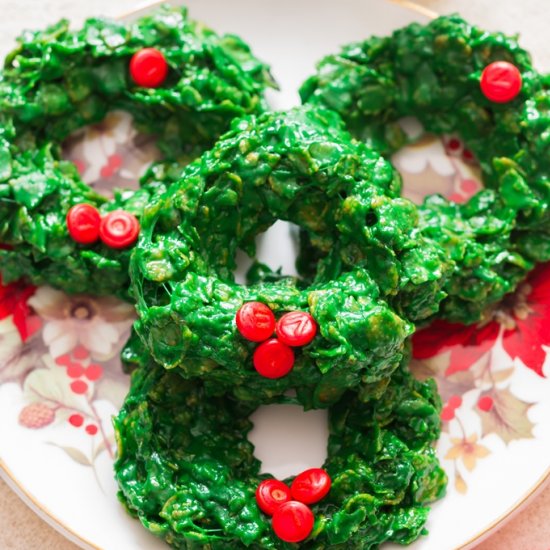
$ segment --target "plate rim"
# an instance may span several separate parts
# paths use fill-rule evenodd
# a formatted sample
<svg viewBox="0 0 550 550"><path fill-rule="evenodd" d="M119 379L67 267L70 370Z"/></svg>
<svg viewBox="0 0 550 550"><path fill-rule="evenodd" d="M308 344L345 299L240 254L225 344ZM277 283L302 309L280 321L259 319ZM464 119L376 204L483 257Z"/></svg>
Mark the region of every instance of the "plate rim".
<svg viewBox="0 0 550 550"><path fill-rule="evenodd" d="M79 546L85 550L104 550L83 537L62 521L42 503L37 500L28 489L25 488L22 484L15 476L0 456L0 477L19 499L33 512L42 520L51 527L68 540Z"/></svg>
<svg viewBox="0 0 550 550"><path fill-rule="evenodd" d="M17 497L46 523L64 537L85 550L104 550L83 537L68 526L42 504L37 501L33 496L15 477L4 461L0 457L0 476ZM550 465L530 491L496 519L485 529L471 538L465 543L453 550L467 550L482 542L492 534L496 529L509 521L536 498L550 483Z"/></svg>
<svg viewBox="0 0 550 550"><path fill-rule="evenodd" d="M68 526L32 495L14 475L0 456L0 476L17 497L33 512L48 525L68 540L86 550L105 550L83 537ZM545 472L527 492L504 512L494 520L482 531L476 534L463 544L454 548L453 550L468 550L487 539L498 528L503 526L536 498L550 483L550 463ZM174 5L181 4L182 0L142 0L132 9L119 14L112 18L122 20L133 17L163 4L170 4ZM438 17L439 13L417 3L413 0L383 0L386 2L394 4L406 10L414 11L430 19Z"/></svg>
<svg viewBox="0 0 550 550"><path fill-rule="evenodd" d="M482 531L475 535L462 545L453 550L468 550L479 544L485 540L495 532L497 528L502 527L512 519L532 502L547 486L550 487L550 464L544 473L530 489L528 493L524 494L522 498L516 502L497 518L492 522Z"/></svg>

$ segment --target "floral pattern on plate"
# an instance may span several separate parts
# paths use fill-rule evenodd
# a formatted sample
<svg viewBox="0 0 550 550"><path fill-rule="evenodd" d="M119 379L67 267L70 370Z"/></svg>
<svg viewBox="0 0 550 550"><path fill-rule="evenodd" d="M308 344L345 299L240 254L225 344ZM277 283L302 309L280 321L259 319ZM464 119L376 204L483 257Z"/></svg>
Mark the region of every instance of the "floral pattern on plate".
<svg viewBox="0 0 550 550"><path fill-rule="evenodd" d="M16 298L15 314L6 316L0 323L0 342L2 353L0 364L0 383L15 381L22 386L23 403L18 416L19 425L28 429L38 430L55 423L67 423L75 429L80 429L92 439L92 445L79 448L60 440L49 440L45 443L61 448L73 460L83 465L92 467L99 454L105 452L114 458L114 438L109 417L100 416L95 402L104 398L116 409L120 407L128 386L128 378L121 370L118 354L129 334L135 315L133 307L115 298L98 298L82 295L68 296L49 287L36 288L19 284L0 287L0 296Z"/></svg>
<svg viewBox="0 0 550 550"><path fill-rule="evenodd" d="M442 414L444 437L448 434L453 445L443 458L453 462L454 482L457 492L466 493L468 484L458 468L459 461L470 472L474 470L478 460L486 457L492 452L483 445L484 438L497 435L506 445L516 440L533 438L534 424L528 414L533 404L512 388L509 382L516 369L529 369L539 377L544 377L544 367L547 357L547 347L550 343L550 264L544 264L535 269L524 283L495 309L490 318L483 324L467 326L439 321L413 335L413 371L420 376L435 376L444 404ZM479 415L478 432L473 432L462 420L466 407L470 414ZM465 395L475 398L466 405L463 399Z"/></svg>
<svg viewBox="0 0 550 550"><path fill-rule="evenodd" d="M152 161L159 159L161 155L156 146L154 138L138 133L133 123L132 116L123 111L114 111L107 114L105 118L101 123L88 126L72 135L64 144L64 157L75 164L83 180L100 192L109 196L114 188L126 188L133 189L137 188L139 179Z"/></svg>
<svg viewBox="0 0 550 550"><path fill-rule="evenodd" d="M499 437L506 445L515 440L533 438L534 423L529 419L529 411L533 403L522 398L509 384L516 368L528 368L542 377L547 354L546 346L550 345L550 263L538 267L516 291L495 308L487 321L478 325L468 326L438 320L413 335L413 361L411 368L419 378L435 377L444 403L442 412L443 434L439 447L448 447L442 457L458 494L467 494L470 474L481 461L493 453L484 443L488 436ZM473 155L457 136L438 137L424 134L415 121L405 120L402 127L415 142L393 157L404 178L405 195L419 204L425 195L437 192L456 202L464 202L482 188L480 171ZM472 423L464 420L466 412L478 416L475 431ZM492 353L497 346L501 353Z"/></svg>
<svg viewBox="0 0 550 550"><path fill-rule="evenodd" d="M25 429L39 430L62 422L86 435L90 441L79 437L77 445L66 436L50 438L43 443L59 448L72 460L81 465L93 468L100 454L106 452L112 461L115 451L111 416L99 412L97 402L108 401L114 410L119 409L129 386L129 378L122 370L119 353L129 335L136 314L133 306L113 297L97 297L86 295L69 295L48 286L36 288L19 282L4 286L0 284L0 384L14 380L21 386L23 403L18 414L18 424ZM139 180L151 162L159 157L154 140L138 133L129 114L118 110L108 114L102 123L87 127L71 136L64 145L64 156L76 165L83 179L98 191L109 196L116 187L137 188Z"/></svg>

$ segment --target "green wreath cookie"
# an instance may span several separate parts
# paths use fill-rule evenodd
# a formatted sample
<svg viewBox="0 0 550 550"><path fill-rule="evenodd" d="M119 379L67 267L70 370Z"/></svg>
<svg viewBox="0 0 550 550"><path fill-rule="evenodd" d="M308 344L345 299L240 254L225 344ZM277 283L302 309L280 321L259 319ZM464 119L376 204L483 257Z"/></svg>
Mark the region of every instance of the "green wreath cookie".
<svg viewBox="0 0 550 550"><path fill-rule="evenodd" d="M308 485L308 470L291 485L292 497L302 500L277 508L269 506L274 497L280 506L289 499L289 486L259 474L260 465L246 436L252 426L248 418L258 404L225 397L209 397L201 381L183 380L179 370L168 371L159 366L149 365L133 373L131 390L115 422L118 445L118 458L115 466L120 498L130 513L138 517L145 527L175 548L248 549L288 549L297 547L283 540L301 542L300 548L309 549L343 548L354 549L374 547L385 541L408 544L422 534L428 511L426 505L443 495L446 478L438 463L431 445L438 438L440 402L433 382L416 382L403 369L397 371L382 398L364 404L352 393L347 393L329 410L329 430L328 457L322 470L313 470L329 481L321 492ZM288 513L305 520L297 525L284 519Z"/></svg>
<svg viewBox="0 0 550 550"><path fill-rule="evenodd" d="M305 406L322 407L338 400L346 388L362 385L366 397L372 392L380 392L402 358L404 343L413 330L412 320L423 319L436 313L449 263L438 248L418 234L416 207L400 197L400 179L389 163L365 145L350 139L336 113L304 107L290 111L240 119L215 147L185 169L180 180L143 212L141 237L132 257L131 272L139 317L136 329L155 359L166 367L179 367L186 377L201 377L212 392L233 392L239 399L255 401L260 395L267 399L294 387ZM234 284L235 254L238 248L254 254L254 238L280 218L298 224L327 256L319 262L315 279L311 282L288 279L247 286ZM308 314L320 328L316 337L281 343L281 338L256 345L273 333L274 326L262 337L248 337L238 330L236 319L244 304L263 303L277 316L293 311Z"/></svg>
<svg viewBox="0 0 550 550"><path fill-rule="evenodd" d="M397 120L405 116L416 116L428 131L439 134L458 132L481 163L486 188L465 205L455 205L438 196L428 198L419 211L419 226L427 239L437 241L454 261L454 270L444 289L447 295L439 315L454 321L471 322L479 320L487 306L509 293L536 263L550 260L549 157L550 97L547 78L533 69L529 55L514 40L500 33L489 33L470 25L457 16L444 16L426 25L412 24L385 38L372 38L345 46L340 53L328 56L319 62L316 73L303 84L300 95L305 103L337 111L355 136L388 153L395 151L406 143L406 137Z"/></svg>
<svg viewBox="0 0 550 550"><path fill-rule="evenodd" d="M99 217L114 210L139 216L151 193L147 185L136 193L121 191L111 200L101 196L82 182L74 166L60 159L60 143L73 131L87 124L98 122L113 108L130 112L140 130L157 136L159 146L168 159L184 164L210 146L227 129L234 116L264 111L263 89L272 83L266 66L253 57L247 45L234 35L219 36L204 26L188 19L185 8L165 8L128 25L90 18L79 31L69 30L67 20L40 32L23 34L19 39L19 47L7 56L0 81L0 241L7 249L0 250L0 268L4 281L10 281L24 276L37 284L48 283L72 292L125 295L127 290L128 247L137 236L135 216L113 214L103 223L104 231L99 235ZM90 206L74 214L73 219L65 220L71 207L82 204Z"/></svg>

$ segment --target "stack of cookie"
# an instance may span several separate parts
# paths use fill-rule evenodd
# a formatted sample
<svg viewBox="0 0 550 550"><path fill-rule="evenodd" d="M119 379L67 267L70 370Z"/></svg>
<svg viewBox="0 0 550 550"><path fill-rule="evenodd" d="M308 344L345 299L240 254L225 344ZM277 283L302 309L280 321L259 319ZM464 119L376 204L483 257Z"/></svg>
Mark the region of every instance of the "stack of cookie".
<svg viewBox="0 0 550 550"><path fill-rule="evenodd" d="M436 317L467 324L481 320L488 308L514 289L536 263L550 259L550 233L547 140L549 93L526 53L511 38L478 30L456 16L439 18L426 26L412 25L387 38L371 38L325 58L300 90L304 105L285 112L269 112L262 92L273 83L268 69L239 38L219 35L188 19L185 9L167 7L128 26L90 19L81 31L71 31L64 22L43 32L23 35L19 48L8 58L0 85L0 242L0 268L5 281L24 277L37 284L47 283L70 291L117 295L137 305L138 321L122 356L133 371L131 390L115 422L119 452L115 468L121 502L151 531L176 548L373 548L386 541L409 543L423 533L430 503L444 494L446 479L432 447L439 435L441 404L433 381L415 381L408 369L410 338L416 327ZM121 191L111 200L86 187L71 164L60 160L59 143L73 130L100 119L112 108L129 110L142 130L157 135L165 160L149 169L138 191ZM430 132L459 132L481 163L487 188L460 206L434 195L419 207L401 197L401 179L386 157L406 143L400 117L415 115ZM249 417L260 405L282 402L330 410L327 462L283 481L263 473L247 436L252 426ZM300 226L299 277L289 277L254 263L246 286L234 283L237 249L255 257L255 238L279 219Z"/></svg>

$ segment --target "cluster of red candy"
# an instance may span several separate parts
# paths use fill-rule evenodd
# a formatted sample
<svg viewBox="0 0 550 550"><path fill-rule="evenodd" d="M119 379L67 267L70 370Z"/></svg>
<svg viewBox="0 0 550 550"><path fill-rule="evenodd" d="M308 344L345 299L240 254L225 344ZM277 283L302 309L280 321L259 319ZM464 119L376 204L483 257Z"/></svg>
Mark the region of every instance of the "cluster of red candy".
<svg viewBox="0 0 550 550"><path fill-rule="evenodd" d="M81 244L91 244L100 239L107 246L118 249L128 247L138 239L140 228L139 220L132 214L122 210L111 211L102 217L95 207L86 203L81 203L72 207L67 214L67 228L72 239Z"/></svg>
<svg viewBox="0 0 550 550"><path fill-rule="evenodd" d="M312 468L298 474L289 488L284 482L274 479L265 480L260 483L256 491L256 500L260 509L266 514L272 517L272 527L276 535L285 542L296 543L304 540L310 535L314 525L314 514L308 505L316 503L325 497L331 489L331 479L325 470L318 468Z"/></svg>
<svg viewBox="0 0 550 550"><path fill-rule="evenodd" d="M317 331L317 324L310 314L302 311L294 311L284 314L277 322L272 310L266 305L260 302L246 302L238 311L236 315L236 325L241 335L248 340L261 343L256 349L253 356L253 364L258 373L264 377L274 379L283 377L290 372L293 367L295 358L293 348L307 345L313 340ZM277 337L271 337L275 331Z"/></svg>
<svg viewBox="0 0 550 550"><path fill-rule="evenodd" d="M317 333L317 324L309 313L301 311L294 311L286 313L277 321L273 312L268 306L260 302L246 302L236 313L236 325L241 335L248 340L261 343L256 349L253 356L254 367L260 375L273 379L279 378L289 373L294 366L294 352L292 348L304 346L310 343ZM310 535L314 524L314 515L308 504L312 504L324 498L330 489L331 479L323 469L313 468L300 473L293 481L290 488L284 482L274 479L265 480L257 487L256 498L259 508L265 513L272 516L272 526L276 535L285 542L294 543L304 540Z"/></svg>

